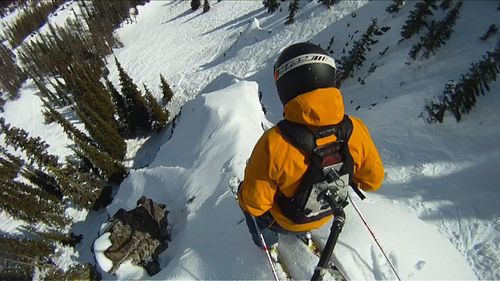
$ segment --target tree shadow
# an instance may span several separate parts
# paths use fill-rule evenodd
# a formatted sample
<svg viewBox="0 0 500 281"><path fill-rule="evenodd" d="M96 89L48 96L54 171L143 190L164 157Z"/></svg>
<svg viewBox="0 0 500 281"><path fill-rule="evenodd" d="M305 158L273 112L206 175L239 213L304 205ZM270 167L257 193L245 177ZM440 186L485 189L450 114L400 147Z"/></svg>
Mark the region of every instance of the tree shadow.
<svg viewBox="0 0 500 281"><path fill-rule="evenodd" d="M130 169L139 169L143 168L148 167L151 162L156 158L157 154L161 147L163 145L169 140L171 133L172 120L158 133L154 133L145 141L137 151L135 155L130 159L126 160L133 160L133 165Z"/></svg>
<svg viewBox="0 0 500 281"><path fill-rule="evenodd" d="M175 2L176 4L177 5L182 3L182 0L180 0L174 1L176 0L171 0L169 1L165 1L168 3L163 4L162 7L173 5Z"/></svg>
<svg viewBox="0 0 500 281"><path fill-rule="evenodd" d="M189 15L190 14L191 14L196 11L191 11L193 10L189 8L188 10L187 10L183 13L169 20L163 22L160 24L164 24L169 23L176 20L184 17Z"/></svg>
<svg viewBox="0 0 500 281"><path fill-rule="evenodd" d="M93 252L93 244L95 240L100 234L100 226L108 220L109 216L105 208L98 211L90 210L89 211L85 219L85 220L74 223L71 228L71 232L77 235L82 235L83 239L76 245L75 249L78 253L78 261L82 263L87 263L96 264L95 258Z"/></svg>
<svg viewBox="0 0 500 281"><path fill-rule="evenodd" d="M184 21L183 24L187 23L196 18L206 13L204 12L200 12L202 13L199 13L196 15ZM193 12L195 12L194 10Z"/></svg>

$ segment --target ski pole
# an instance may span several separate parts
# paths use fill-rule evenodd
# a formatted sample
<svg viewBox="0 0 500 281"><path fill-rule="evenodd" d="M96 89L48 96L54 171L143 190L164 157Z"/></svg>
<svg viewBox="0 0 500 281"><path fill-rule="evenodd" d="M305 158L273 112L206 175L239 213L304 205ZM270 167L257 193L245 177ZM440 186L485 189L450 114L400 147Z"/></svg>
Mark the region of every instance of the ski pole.
<svg viewBox="0 0 500 281"><path fill-rule="evenodd" d="M270 254L268 247L263 235L260 230L254 217L252 217L252 220L256 229L260 239L263 246L269 263L272 270L273 275L276 281L279 281L279 278L275 267Z"/></svg>
<svg viewBox="0 0 500 281"><path fill-rule="evenodd" d="M401 279L398 274L395 268L380 244L374 233L369 226L366 220L354 202L348 194L348 196L349 200L367 228L371 235L374 239L377 245L383 254L385 258L389 264L392 270L396 276L399 281L401 281Z"/></svg>
<svg viewBox="0 0 500 281"><path fill-rule="evenodd" d="M327 191L324 197L332 209L333 211L334 220L331 227L329 236L317 266L314 271L311 281L315 281L322 280L326 270L325 271L326 266L330 260L335 246L345 221L345 213L342 207L339 207L333 199L330 191Z"/></svg>

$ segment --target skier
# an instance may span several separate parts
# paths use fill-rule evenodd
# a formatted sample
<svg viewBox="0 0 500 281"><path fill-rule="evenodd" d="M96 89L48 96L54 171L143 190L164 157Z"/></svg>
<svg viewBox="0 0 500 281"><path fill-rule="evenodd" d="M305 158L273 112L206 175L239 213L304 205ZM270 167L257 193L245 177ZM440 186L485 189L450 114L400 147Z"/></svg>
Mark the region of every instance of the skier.
<svg viewBox="0 0 500 281"><path fill-rule="evenodd" d="M347 158L351 159L351 168L348 172L350 185L368 192L377 190L381 186L384 176L383 164L366 126L360 119L345 115L342 95L335 85L335 61L319 46L309 43L298 43L285 48L281 53L274 66L274 77L280 99L284 107L284 119L293 124L300 124L312 132L334 125L343 126L350 123L352 133L346 139ZM300 186L312 161L308 153L293 145L285 133L283 128L278 125L265 132L258 141L246 166L244 180L240 185L238 193L239 203L245 215L252 238L257 246L263 248L256 226L257 225L270 249L276 249L279 234L306 234L310 237L309 231L321 227L332 218L331 213L309 217L303 214L299 219L295 219L293 212L298 211L287 206L286 202L301 192ZM315 145L319 147L336 140L336 136L329 135L323 138L318 138Z"/></svg>

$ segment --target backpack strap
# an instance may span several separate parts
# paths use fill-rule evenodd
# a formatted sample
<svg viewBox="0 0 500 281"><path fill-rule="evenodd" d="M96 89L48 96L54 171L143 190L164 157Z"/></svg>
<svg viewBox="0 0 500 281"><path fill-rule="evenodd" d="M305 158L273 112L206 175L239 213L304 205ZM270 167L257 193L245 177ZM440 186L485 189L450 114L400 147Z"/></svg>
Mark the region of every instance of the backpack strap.
<svg viewBox="0 0 500 281"><path fill-rule="evenodd" d="M307 155L309 155L317 145L316 144L316 140L314 134L304 125L292 122L285 119L280 121L277 125L282 133L289 142L294 146L300 150Z"/></svg>
<svg viewBox="0 0 500 281"><path fill-rule="evenodd" d="M325 126L314 132L308 129L307 126L289 121L285 119L280 121L277 125L282 133L289 142L304 153L308 157L311 155L313 150L317 147L316 140L317 139L329 136L333 134L337 136L337 141L342 142L342 153L346 159L341 171L347 173L351 174L350 185L358 196L363 200L365 197L363 193L357 188L353 181L354 162L348 147L348 141L352 133L353 125L351 120L348 115L344 115L343 120L337 125Z"/></svg>

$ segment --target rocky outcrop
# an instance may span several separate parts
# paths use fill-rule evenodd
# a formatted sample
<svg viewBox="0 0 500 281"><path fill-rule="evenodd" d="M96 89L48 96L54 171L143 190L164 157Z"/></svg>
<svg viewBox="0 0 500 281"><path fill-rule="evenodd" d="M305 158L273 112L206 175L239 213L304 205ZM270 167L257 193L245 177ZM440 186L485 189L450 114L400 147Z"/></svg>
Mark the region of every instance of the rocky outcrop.
<svg viewBox="0 0 500 281"><path fill-rule="evenodd" d="M132 210L128 211L121 209L117 211L110 221L104 232L110 232L109 239L112 245L104 251L104 255L113 262L110 273L115 273L121 264L128 260L136 265L143 266L150 276L159 272L158 255L166 249L171 238L171 232L168 224L167 217L168 212L164 204L159 204L143 196L137 202L137 207Z"/></svg>

